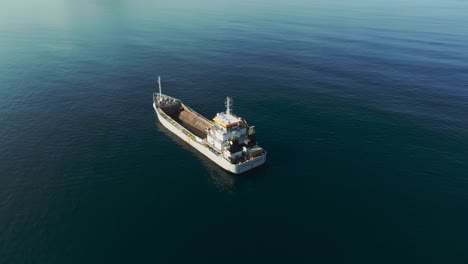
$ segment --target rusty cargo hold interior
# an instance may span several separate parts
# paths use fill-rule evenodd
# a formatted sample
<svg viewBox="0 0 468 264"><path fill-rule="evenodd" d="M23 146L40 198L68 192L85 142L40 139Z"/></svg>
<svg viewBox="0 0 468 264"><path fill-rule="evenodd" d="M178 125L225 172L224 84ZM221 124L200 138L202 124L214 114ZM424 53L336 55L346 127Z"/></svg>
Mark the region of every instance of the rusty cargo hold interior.
<svg viewBox="0 0 468 264"><path fill-rule="evenodd" d="M205 139L207 135L205 129L211 126L210 121L205 118L179 102L178 103L169 107L161 108L164 112L177 122L192 132L200 138Z"/></svg>

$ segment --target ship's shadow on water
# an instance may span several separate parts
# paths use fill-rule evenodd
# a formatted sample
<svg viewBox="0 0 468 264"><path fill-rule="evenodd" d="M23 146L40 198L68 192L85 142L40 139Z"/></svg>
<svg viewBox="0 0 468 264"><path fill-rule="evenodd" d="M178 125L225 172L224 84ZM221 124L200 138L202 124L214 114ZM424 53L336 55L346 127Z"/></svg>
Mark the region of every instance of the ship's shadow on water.
<svg viewBox="0 0 468 264"><path fill-rule="evenodd" d="M226 171L197 151L191 146L180 138L176 136L161 124L155 115L155 120L158 131L162 132L186 150L190 151L193 154L201 161L206 170L215 186L221 191L226 192L234 192L236 189L236 184L240 177L245 178L251 178L259 175L259 173L263 174L266 170L266 164L248 171L242 174L238 175Z"/></svg>

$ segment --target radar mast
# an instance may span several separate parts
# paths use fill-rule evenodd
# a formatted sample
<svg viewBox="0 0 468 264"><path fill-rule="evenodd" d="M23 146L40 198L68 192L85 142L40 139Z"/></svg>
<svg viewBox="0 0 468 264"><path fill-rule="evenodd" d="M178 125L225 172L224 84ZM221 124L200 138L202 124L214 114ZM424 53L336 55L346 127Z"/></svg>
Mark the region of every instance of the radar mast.
<svg viewBox="0 0 468 264"><path fill-rule="evenodd" d="M233 107L233 101L231 97L227 97L226 100L226 104L225 102L226 108L226 113L227 115L231 115Z"/></svg>

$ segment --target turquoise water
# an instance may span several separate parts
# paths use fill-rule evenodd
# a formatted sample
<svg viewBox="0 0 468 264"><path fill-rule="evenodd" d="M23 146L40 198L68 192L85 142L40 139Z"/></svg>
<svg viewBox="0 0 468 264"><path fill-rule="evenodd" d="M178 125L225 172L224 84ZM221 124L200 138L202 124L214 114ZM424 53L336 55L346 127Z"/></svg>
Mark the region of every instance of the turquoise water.
<svg viewBox="0 0 468 264"><path fill-rule="evenodd" d="M84 263L125 262L189 263L200 261L230 263L468 263L468 252L468 2L464 1L246 1L68 1L5 1L0 2L0 263ZM234 111L255 126L259 143L269 151L267 165L239 177L223 171L195 152L159 124L151 105L157 74L162 76L163 90L210 118L224 109L224 97L234 96Z"/></svg>

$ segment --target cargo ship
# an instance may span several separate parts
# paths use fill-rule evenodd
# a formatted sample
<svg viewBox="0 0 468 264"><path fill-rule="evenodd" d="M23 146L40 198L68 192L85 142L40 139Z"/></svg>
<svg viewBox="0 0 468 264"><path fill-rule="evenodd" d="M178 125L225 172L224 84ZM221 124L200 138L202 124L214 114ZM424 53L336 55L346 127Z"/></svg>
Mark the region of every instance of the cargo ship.
<svg viewBox="0 0 468 264"><path fill-rule="evenodd" d="M225 112L217 113L213 119L209 120L186 105L180 100L162 93L161 88L161 80L158 76L159 93L153 93L153 107L161 124L219 166L228 171L237 174L242 173L257 167L265 163L267 152L257 144L255 130L254 126L249 126L245 119L232 114L233 104L232 98L227 97L225 104L227 108Z"/></svg>

